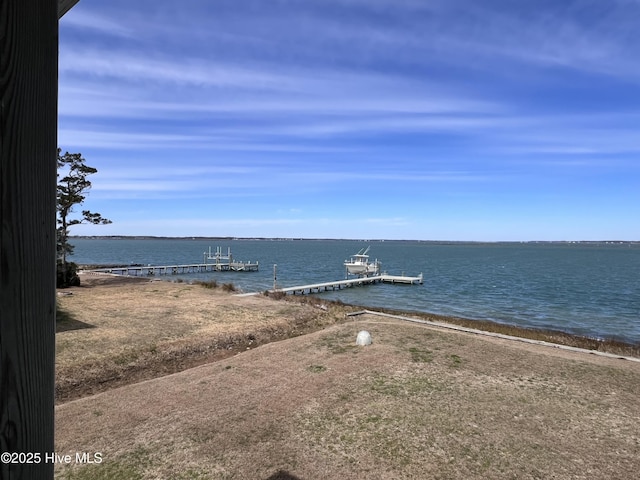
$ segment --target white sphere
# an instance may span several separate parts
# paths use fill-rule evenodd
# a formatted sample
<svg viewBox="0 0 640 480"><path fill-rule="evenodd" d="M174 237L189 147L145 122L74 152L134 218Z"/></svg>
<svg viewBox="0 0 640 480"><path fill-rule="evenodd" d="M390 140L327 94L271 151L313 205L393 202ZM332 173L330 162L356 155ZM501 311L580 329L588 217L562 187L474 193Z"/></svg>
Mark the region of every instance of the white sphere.
<svg viewBox="0 0 640 480"><path fill-rule="evenodd" d="M372 338L369 332L362 330L364 331L360 331L357 335L356 341L356 345L364 346L372 344Z"/></svg>

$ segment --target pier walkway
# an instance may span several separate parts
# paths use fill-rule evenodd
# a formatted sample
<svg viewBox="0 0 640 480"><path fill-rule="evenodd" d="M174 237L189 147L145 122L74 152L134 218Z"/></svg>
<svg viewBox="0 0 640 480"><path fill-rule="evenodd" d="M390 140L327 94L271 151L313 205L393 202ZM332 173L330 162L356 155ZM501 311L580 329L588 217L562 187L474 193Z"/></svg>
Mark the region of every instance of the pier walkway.
<svg viewBox="0 0 640 480"><path fill-rule="evenodd" d="M378 283L407 284L423 284L423 274L416 277L411 277L382 274L368 277L361 277L336 281L297 286L272 289L268 293L276 293L278 292L288 294L306 294L317 293L332 290L337 290L350 287L368 285Z"/></svg>
<svg viewBox="0 0 640 480"><path fill-rule="evenodd" d="M85 270L85 272L108 273L120 275L137 276L170 275L220 271L258 271L259 266L258 262L254 263L248 262L230 262L228 263L207 263L179 265L157 266L152 265L142 266L138 265L132 266L120 266Z"/></svg>

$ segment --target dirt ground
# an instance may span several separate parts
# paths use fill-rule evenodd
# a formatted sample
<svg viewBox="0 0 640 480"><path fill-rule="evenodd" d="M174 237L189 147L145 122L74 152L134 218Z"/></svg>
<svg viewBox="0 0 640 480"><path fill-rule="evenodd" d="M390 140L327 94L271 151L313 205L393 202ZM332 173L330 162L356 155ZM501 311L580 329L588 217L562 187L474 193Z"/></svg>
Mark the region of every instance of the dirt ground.
<svg viewBox="0 0 640 480"><path fill-rule="evenodd" d="M196 286L139 280L134 284L85 285L60 298L61 309L69 316L61 324L79 327L58 332L58 381L63 385L56 410L56 452L73 454L79 452L100 453L101 463L57 465L56 478L77 479L426 479L494 478L619 479L636 478L640 462L640 362L610 358L453 331L369 315L344 318L345 309L312 301L302 304L257 297L240 297ZM180 372L123 386L129 373L152 370L156 375L180 369L171 359L183 357L183 368L197 363L200 355L200 365ZM358 330L371 331L373 344L364 348L354 345ZM121 375L121 380L106 380L101 386L83 390L82 383ZM281 332L282 341L266 343L269 332ZM206 352L228 350L224 358ZM231 339L221 350L220 338Z"/></svg>

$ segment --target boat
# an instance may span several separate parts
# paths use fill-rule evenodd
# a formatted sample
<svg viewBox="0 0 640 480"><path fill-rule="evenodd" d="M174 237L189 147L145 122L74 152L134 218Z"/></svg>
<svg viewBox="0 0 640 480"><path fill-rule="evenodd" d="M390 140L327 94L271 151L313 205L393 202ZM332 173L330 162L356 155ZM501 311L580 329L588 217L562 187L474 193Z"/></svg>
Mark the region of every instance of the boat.
<svg viewBox="0 0 640 480"><path fill-rule="evenodd" d="M373 262L370 262L368 254L370 247L361 249L357 254L351 255L350 259L344 262L348 275L368 276L379 275L380 271L380 263L377 259Z"/></svg>

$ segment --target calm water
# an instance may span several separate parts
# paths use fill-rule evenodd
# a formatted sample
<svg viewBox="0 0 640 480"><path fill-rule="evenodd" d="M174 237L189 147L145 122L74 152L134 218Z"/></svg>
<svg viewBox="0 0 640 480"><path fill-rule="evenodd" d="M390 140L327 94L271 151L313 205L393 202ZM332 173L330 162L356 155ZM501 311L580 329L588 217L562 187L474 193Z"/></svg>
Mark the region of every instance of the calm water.
<svg viewBox="0 0 640 480"><path fill-rule="evenodd" d="M213 279L226 283L233 283L245 291L261 291L273 286L273 264L277 264L277 283L282 287L342 279L345 275L343 261L361 248L371 245L371 259L379 258L384 270L391 274L424 275L423 286L375 285L319 294L324 297L372 307L380 306L489 320L529 327L554 329L601 338L615 338L636 343L640 342L640 244L438 244L419 242L375 241L371 242L312 240L248 240L216 241L194 240L72 239L75 249L72 260L78 263L171 265L203 262L203 254L210 247L231 247L235 259L260 263L260 272L216 272L184 276L185 279Z"/></svg>

